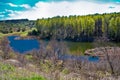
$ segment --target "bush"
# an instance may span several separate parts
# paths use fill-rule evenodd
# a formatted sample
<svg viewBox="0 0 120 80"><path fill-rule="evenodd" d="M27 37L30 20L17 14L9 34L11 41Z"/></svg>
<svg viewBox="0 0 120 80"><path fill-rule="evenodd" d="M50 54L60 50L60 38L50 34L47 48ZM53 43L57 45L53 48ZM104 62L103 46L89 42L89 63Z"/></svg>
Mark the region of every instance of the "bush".
<svg viewBox="0 0 120 80"><path fill-rule="evenodd" d="M40 76L35 76L37 77L33 76L35 77L25 78L26 77L20 78L16 78L12 80L46 80L46 79Z"/></svg>

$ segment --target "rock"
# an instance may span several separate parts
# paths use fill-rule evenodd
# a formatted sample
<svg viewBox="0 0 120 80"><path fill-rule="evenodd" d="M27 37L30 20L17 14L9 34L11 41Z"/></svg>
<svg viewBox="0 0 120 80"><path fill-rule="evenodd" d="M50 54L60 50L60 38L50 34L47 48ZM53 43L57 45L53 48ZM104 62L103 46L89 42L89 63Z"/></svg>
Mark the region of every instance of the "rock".
<svg viewBox="0 0 120 80"><path fill-rule="evenodd" d="M120 55L119 53L120 51L120 47L98 47L100 48L89 49L85 51L85 55L91 56L95 56L104 57L106 52L107 53L109 53L107 54L111 56L112 55L116 55L114 51L116 51L117 55Z"/></svg>
<svg viewBox="0 0 120 80"><path fill-rule="evenodd" d="M62 60L58 60L57 63L57 65L62 65L63 63L63 61Z"/></svg>
<svg viewBox="0 0 120 80"><path fill-rule="evenodd" d="M32 68L30 69L35 68L36 68L36 66L30 63L27 63L26 66L28 68Z"/></svg>
<svg viewBox="0 0 120 80"><path fill-rule="evenodd" d="M18 60L12 59L7 59L9 60L5 60L4 62L15 66L17 67L21 67L22 65Z"/></svg>

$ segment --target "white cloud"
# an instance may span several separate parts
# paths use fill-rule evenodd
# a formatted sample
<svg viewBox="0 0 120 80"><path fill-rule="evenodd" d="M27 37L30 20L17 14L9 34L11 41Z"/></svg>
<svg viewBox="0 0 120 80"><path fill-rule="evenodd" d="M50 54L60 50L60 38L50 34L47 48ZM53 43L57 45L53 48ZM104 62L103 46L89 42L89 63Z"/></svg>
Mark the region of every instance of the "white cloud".
<svg viewBox="0 0 120 80"><path fill-rule="evenodd" d="M0 17L4 17L4 15L0 14Z"/></svg>
<svg viewBox="0 0 120 80"><path fill-rule="evenodd" d="M31 8L31 6L27 4L16 5L16 4L11 3L7 3L9 6L14 7L22 7L27 9Z"/></svg>
<svg viewBox="0 0 120 80"><path fill-rule="evenodd" d="M114 9L112 8L116 8L113 6L109 6L109 8Z"/></svg>
<svg viewBox="0 0 120 80"><path fill-rule="evenodd" d="M22 11L17 11L5 9L5 12L9 12L8 16L15 16L22 13L20 12Z"/></svg>
<svg viewBox="0 0 120 80"><path fill-rule="evenodd" d="M38 18L44 18L42 17L46 18L55 16L59 16L57 15L62 16L77 15L84 15L98 13L105 13L116 12L120 12L120 5L113 4L111 3L105 4L101 4L89 2L82 1L70 2L65 1L61 2L48 2L50 3L44 2L39 2L35 4L35 6L25 11L21 11L17 12L17 14L12 13L12 15L10 14L9 13L10 17L9 19L16 19L27 18L33 20L37 19ZM111 5L115 7L115 8L110 9L109 6L111 6Z"/></svg>
<svg viewBox="0 0 120 80"><path fill-rule="evenodd" d="M5 9L5 12L14 13L14 11L12 10Z"/></svg>
<svg viewBox="0 0 120 80"><path fill-rule="evenodd" d="M7 3L9 6L13 7L17 7L19 6L12 3Z"/></svg>
<svg viewBox="0 0 120 80"><path fill-rule="evenodd" d="M4 12L0 12L0 14L4 14L6 12L2 11Z"/></svg>
<svg viewBox="0 0 120 80"><path fill-rule="evenodd" d="M18 6L23 7L27 9L31 8L31 6L27 4L23 4Z"/></svg>
<svg viewBox="0 0 120 80"><path fill-rule="evenodd" d="M7 15L10 16L15 16L20 14L23 13L18 11L14 11L11 13Z"/></svg>

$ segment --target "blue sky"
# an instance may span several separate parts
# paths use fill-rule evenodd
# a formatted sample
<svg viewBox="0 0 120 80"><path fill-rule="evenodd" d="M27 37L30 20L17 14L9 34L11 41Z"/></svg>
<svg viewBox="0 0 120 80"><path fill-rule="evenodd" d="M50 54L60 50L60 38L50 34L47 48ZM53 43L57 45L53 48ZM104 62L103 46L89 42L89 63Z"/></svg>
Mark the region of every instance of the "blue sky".
<svg viewBox="0 0 120 80"><path fill-rule="evenodd" d="M105 13L116 12L120 12L120 0L1 0L0 3L0 20L13 19L18 19L27 18L31 20L35 20L39 18L44 18L42 17L46 18L56 16L61 16L78 15L84 15L98 13Z"/></svg>

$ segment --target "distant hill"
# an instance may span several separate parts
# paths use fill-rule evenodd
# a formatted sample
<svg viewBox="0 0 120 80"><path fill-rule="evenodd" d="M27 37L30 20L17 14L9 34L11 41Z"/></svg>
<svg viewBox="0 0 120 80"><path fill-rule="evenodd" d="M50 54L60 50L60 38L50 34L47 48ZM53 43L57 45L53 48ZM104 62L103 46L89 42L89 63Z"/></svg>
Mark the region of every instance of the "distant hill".
<svg viewBox="0 0 120 80"><path fill-rule="evenodd" d="M30 20L27 19L16 19L12 20L1 20L0 22L11 23L15 23L26 22Z"/></svg>

